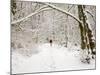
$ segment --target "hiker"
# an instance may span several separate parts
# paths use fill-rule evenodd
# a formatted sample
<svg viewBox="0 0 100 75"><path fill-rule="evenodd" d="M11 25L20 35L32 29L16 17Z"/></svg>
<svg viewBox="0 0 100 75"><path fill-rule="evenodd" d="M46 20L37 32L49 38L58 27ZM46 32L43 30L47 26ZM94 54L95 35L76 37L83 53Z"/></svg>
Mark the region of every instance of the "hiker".
<svg viewBox="0 0 100 75"><path fill-rule="evenodd" d="M49 40L50 43L50 46L52 46L52 40L50 38L50 42Z"/></svg>

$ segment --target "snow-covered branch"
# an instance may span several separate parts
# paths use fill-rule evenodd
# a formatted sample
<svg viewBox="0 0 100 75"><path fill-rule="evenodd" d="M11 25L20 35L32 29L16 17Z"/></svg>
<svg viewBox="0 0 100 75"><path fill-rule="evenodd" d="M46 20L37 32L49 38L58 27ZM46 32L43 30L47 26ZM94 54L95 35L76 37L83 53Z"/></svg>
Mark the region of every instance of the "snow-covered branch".
<svg viewBox="0 0 100 75"><path fill-rule="evenodd" d="M52 8L57 10L70 16L80 23L82 24L82 23L77 17L70 13L58 7L48 3L43 3L45 4Z"/></svg>
<svg viewBox="0 0 100 75"><path fill-rule="evenodd" d="M74 6L73 4L68 10L68 13Z"/></svg>
<svg viewBox="0 0 100 75"><path fill-rule="evenodd" d="M55 6L51 4L48 3L43 3L46 4L47 4L40 8L33 13L32 13L25 17L15 21L11 22L11 24L15 24L17 23L20 22L38 13L41 12L47 9L43 9L44 8L48 6L70 16L75 19L75 20L78 21L79 23L83 23L78 18L72 14L58 7ZM49 8L50 9L50 8ZM43 9L43 10L42 10ZM48 10L48 9L47 10Z"/></svg>
<svg viewBox="0 0 100 75"><path fill-rule="evenodd" d="M32 32L36 32L40 29L33 29L21 28L23 31Z"/></svg>
<svg viewBox="0 0 100 75"><path fill-rule="evenodd" d="M94 22L96 22L95 18L94 20L94 15L90 12L87 10L86 11L90 16L91 14L91 18L92 17Z"/></svg>
<svg viewBox="0 0 100 75"><path fill-rule="evenodd" d="M25 17L15 21L11 22L11 24L15 24L24 20L38 13L42 11L45 11L43 10L42 9L48 6L46 5L43 6L34 12Z"/></svg>

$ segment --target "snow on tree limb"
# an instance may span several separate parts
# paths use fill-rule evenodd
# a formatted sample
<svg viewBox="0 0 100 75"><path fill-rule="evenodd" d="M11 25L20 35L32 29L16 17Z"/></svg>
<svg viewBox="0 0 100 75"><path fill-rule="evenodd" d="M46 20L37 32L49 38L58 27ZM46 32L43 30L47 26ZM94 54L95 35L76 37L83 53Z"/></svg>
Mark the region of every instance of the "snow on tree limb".
<svg viewBox="0 0 100 75"><path fill-rule="evenodd" d="M46 7L48 6L46 5L45 5L43 6L34 12L25 17L15 21L11 22L11 24L15 24L24 20L40 12L44 10L40 10Z"/></svg>
<svg viewBox="0 0 100 75"><path fill-rule="evenodd" d="M88 24L89 29L92 30L91 24L90 23L88 19L86 21ZM90 14L90 11L89 13L86 9L86 11L84 11L85 14L88 18L88 14L89 14L93 17L94 16Z"/></svg>
<svg viewBox="0 0 100 75"><path fill-rule="evenodd" d="M68 13L74 6L73 4L68 10Z"/></svg>
<svg viewBox="0 0 100 75"><path fill-rule="evenodd" d="M87 10L85 11L89 14L90 14L93 19L94 22L96 22L95 18L94 20L94 15L90 12Z"/></svg>
<svg viewBox="0 0 100 75"><path fill-rule="evenodd" d="M36 32L40 29L33 29L21 28L23 31L32 32Z"/></svg>
<svg viewBox="0 0 100 75"><path fill-rule="evenodd" d="M80 23L82 24L82 23L77 17L70 13L58 7L48 3L43 3L45 4L52 8L57 10L70 16Z"/></svg>
<svg viewBox="0 0 100 75"><path fill-rule="evenodd" d="M60 8L48 3L44 3L45 5L37 10L33 13L32 13L25 17L15 21L11 22L11 24L15 24L24 20L40 12L45 11L43 10L42 9L48 6L61 12L70 16L80 23L82 24L82 23L77 17L70 13ZM45 10L46 10L46 9L45 8ZM48 9L47 8L47 10L48 10Z"/></svg>

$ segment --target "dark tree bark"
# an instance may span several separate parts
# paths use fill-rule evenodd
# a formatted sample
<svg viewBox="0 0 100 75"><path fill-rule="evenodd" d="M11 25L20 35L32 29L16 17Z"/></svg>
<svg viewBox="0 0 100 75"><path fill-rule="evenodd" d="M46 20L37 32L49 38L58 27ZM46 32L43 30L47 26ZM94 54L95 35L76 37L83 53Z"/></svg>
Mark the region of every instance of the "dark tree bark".
<svg viewBox="0 0 100 75"><path fill-rule="evenodd" d="M88 54L89 52L90 54L89 49L91 49L91 53L93 53L93 49L95 46L95 42L93 42L92 36L93 38L93 33L91 29L89 28L89 24L87 22L87 17L84 12L85 10L85 6L83 5L78 5L78 10L79 18L82 22L82 25L80 22L79 24L81 35L81 47L84 51L84 49L88 49Z"/></svg>
<svg viewBox="0 0 100 75"><path fill-rule="evenodd" d="M80 30L81 36L81 48L84 49L86 48L86 44L85 39L86 32L85 29L86 31L85 26L86 22L85 18L86 19L84 14L83 11L83 6L82 5L78 5L78 10L79 18L82 22L83 23L79 23Z"/></svg>
<svg viewBox="0 0 100 75"><path fill-rule="evenodd" d="M15 15L17 6L16 4L16 0L11 0L11 11L13 15Z"/></svg>

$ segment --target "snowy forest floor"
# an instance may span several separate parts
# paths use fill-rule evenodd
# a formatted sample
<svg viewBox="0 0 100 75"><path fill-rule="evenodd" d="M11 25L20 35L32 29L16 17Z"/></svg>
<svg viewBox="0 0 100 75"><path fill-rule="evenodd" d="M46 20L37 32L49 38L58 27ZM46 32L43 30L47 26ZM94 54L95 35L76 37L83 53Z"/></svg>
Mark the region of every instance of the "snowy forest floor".
<svg viewBox="0 0 100 75"><path fill-rule="evenodd" d="M95 69L95 60L91 60L90 63L91 64L83 63L80 61L81 55L80 50L76 49L78 48L72 47L68 48L56 45L57 44L53 44L51 47L49 43L47 43L45 44L39 45L37 49L40 52L36 52L36 54L32 54L31 56L27 57L24 56L17 51L13 51L12 54L12 72L13 74L20 73L26 73L41 72L59 71L68 70L75 70L90 69Z"/></svg>

